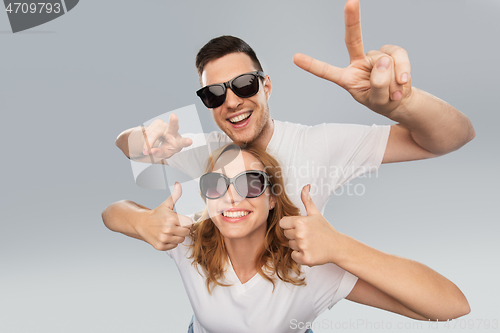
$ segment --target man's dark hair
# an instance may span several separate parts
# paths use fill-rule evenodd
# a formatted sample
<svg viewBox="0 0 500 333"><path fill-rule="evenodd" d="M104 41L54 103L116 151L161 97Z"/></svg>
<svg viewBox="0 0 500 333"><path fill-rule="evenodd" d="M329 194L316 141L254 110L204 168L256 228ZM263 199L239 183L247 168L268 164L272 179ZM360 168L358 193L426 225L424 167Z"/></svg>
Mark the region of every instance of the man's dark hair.
<svg viewBox="0 0 500 333"><path fill-rule="evenodd" d="M196 57L196 67L200 78L207 63L220 58L228 54L241 52L247 54L252 60L256 70L263 71L262 67L254 51L246 42L239 38L232 36L225 35L215 38L213 38L200 49Z"/></svg>

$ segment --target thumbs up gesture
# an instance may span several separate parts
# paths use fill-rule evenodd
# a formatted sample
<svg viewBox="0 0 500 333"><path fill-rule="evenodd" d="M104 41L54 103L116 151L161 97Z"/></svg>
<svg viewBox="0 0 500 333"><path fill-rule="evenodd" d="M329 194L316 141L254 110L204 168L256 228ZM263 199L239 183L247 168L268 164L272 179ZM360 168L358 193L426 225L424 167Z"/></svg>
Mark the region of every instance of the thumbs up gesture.
<svg viewBox="0 0 500 333"><path fill-rule="evenodd" d="M176 182L174 190L170 197L154 209L149 211L149 214L143 223L138 224L137 230L143 239L150 244L157 250L164 251L172 249L184 241L186 236L190 235L190 228L192 221L189 217L178 214L173 211L175 204L182 195L182 188L180 184Z"/></svg>
<svg viewBox="0 0 500 333"><path fill-rule="evenodd" d="M310 184L303 187L301 194L301 199L307 211L307 216L290 216L282 218L280 222L280 227L284 229L284 234L289 240L289 247L293 250L292 255L292 259L299 264L311 266L321 265L332 261L331 259L335 239L339 234L322 215L319 211L309 195L310 189Z"/></svg>

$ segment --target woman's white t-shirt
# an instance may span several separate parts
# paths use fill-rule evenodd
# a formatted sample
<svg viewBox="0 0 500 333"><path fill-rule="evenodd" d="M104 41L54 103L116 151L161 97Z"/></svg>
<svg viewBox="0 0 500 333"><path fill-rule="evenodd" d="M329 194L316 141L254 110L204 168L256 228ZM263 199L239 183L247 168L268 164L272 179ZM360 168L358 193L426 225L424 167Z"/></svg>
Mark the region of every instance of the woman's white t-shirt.
<svg viewBox="0 0 500 333"><path fill-rule="evenodd" d="M206 279L201 267L192 266L192 260L187 259L191 239L187 237L185 242L167 252L174 260L179 270L188 296L194 312L193 328L196 333L214 332L219 333L253 333L304 332L306 325L311 324L317 316L348 295L356 283L358 278L334 264L328 264L311 267L303 266L302 271L306 280L306 286L298 286L276 279L274 293L272 284L261 276L257 274L244 284L240 282L232 267L230 260L226 271L224 283L232 285L228 287L218 286L213 287L211 296L206 287Z"/></svg>

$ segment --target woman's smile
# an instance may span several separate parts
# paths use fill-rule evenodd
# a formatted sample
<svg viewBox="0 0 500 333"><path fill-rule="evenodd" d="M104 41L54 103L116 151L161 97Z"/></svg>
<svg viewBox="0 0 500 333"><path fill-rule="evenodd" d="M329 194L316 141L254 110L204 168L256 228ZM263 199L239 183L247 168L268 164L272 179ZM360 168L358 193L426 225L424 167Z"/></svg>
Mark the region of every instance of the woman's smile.
<svg viewBox="0 0 500 333"><path fill-rule="evenodd" d="M226 210L221 213L222 217L223 220L227 222L239 222L245 220L251 212L251 211L238 208L232 208L227 210Z"/></svg>

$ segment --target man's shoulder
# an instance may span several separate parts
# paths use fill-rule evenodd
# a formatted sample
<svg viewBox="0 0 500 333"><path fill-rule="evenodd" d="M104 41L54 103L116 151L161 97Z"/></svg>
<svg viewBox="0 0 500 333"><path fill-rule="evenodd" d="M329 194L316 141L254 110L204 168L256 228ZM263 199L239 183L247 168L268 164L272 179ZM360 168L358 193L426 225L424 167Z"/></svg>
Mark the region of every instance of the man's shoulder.
<svg viewBox="0 0 500 333"><path fill-rule="evenodd" d="M334 131L334 132L343 130L344 128L348 128L348 125L344 124L334 123L323 123L312 125L307 125L299 123L295 123L284 121L274 120L275 130L276 136L283 137L289 137L308 136L323 133L326 131Z"/></svg>
<svg viewBox="0 0 500 333"><path fill-rule="evenodd" d="M325 123L325 122L317 124L312 125L308 125L299 123L295 123L286 121L282 121L273 119L275 126L276 127L280 129L299 129L303 130L319 128L331 127L333 128L337 127L341 128L345 127L347 128L354 125L353 124L337 123ZM359 125L355 125L353 126L358 126Z"/></svg>
<svg viewBox="0 0 500 333"><path fill-rule="evenodd" d="M213 132L205 133L192 133L182 134L183 137L189 138L193 140L193 147L204 144L209 142L216 143L229 143L233 141L224 133L219 131L211 131Z"/></svg>
<svg viewBox="0 0 500 333"><path fill-rule="evenodd" d="M344 147L347 143L358 144L370 138L376 138L380 136L380 133L386 132L386 128L391 126L350 124L342 123L322 123L314 125L307 125L276 120L274 120L274 131L273 136L268 146L269 150L276 153L280 152L284 149L288 151L293 150L308 151L308 153L313 153L310 149L314 149L314 153L319 152L325 153L335 147Z"/></svg>
<svg viewBox="0 0 500 333"><path fill-rule="evenodd" d="M286 121L282 121L273 119L274 125L274 135L281 137L283 136L292 135L296 135L299 131L304 130L305 130L311 126L301 124L299 123L294 123Z"/></svg>
<svg viewBox="0 0 500 333"><path fill-rule="evenodd" d="M274 125L280 127L284 128L289 127L308 127L308 125L304 125L299 123L295 123L286 121L284 121L273 119Z"/></svg>
<svg viewBox="0 0 500 333"><path fill-rule="evenodd" d="M274 120L275 128L275 132L279 135L284 135L292 133L296 134L300 132L306 134L313 134L319 132L325 132L329 134L338 134L362 132L375 131L390 127L390 125L374 125L376 124L369 125L345 123L325 123L325 122L317 124L311 125L307 125L298 123L294 123L285 121Z"/></svg>

